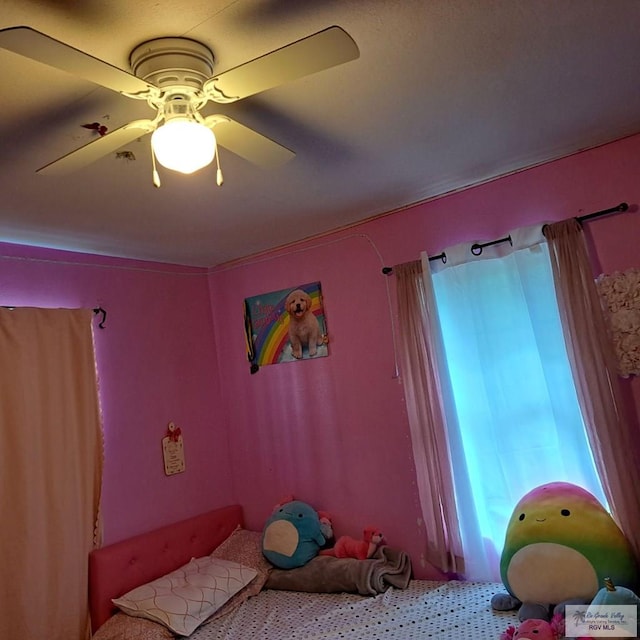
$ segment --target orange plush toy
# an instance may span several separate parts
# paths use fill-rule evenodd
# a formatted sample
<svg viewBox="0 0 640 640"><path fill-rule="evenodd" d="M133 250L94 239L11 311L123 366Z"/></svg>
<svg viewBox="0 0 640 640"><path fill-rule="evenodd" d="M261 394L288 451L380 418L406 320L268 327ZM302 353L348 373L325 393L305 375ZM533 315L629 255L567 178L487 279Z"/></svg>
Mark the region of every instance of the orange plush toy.
<svg viewBox="0 0 640 640"><path fill-rule="evenodd" d="M357 540L348 536L341 536L336 542L334 548L321 550L319 554L333 556L339 558L354 558L362 560L367 559L372 557L380 545L385 541L382 532L378 529L374 527L365 527L362 540Z"/></svg>

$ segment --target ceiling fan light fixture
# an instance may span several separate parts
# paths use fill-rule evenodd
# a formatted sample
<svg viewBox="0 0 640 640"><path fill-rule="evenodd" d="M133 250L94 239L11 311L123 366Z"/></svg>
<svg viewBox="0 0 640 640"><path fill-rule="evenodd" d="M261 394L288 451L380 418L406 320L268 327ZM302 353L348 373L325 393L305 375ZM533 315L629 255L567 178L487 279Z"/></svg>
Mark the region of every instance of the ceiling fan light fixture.
<svg viewBox="0 0 640 640"><path fill-rule="evenodd" d="M154 154L158 162L165 168L185 174L190 174L209 165L214 159L216 151L216 140L213 131L208 127L188 117L173 117L153 132L151 142Z"/></svg>
<svg viewBox="0 0 640 640"><path fill-rule="evenodd" d="M356 59L360 55L357 45L346 31L334 25L215 75L213 52L203 43L179 36L152 39L135 47L129 56L132 74L27 26L0 28L0 51L5 50L95 83L131 99L144 100L156 113L155 118L130 122L38 169L41 174L60 175L89 164L152 131L153 172L155 185L159 186L156 161L169 169L188 174L207 166L216 156L216 137L211 130L216 124L224 124L217 132L224 147L251 162L264 167L281 165L295 155L292 151L224 115L216 114L203 118L199 111L210 101L227 104ZM217 182L222 184L222 176L218 165Z"/></svg>

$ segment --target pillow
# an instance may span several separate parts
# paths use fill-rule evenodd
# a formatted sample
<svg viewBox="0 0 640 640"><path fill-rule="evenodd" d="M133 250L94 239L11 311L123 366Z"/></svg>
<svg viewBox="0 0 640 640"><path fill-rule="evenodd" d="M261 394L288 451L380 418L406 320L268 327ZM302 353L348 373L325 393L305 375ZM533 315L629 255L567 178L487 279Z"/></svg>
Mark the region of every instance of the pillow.
<svg viewBox="0 0 640 640"><path fill-rule="evenodd" d="M93 640L174 640L175 636L171 631L155 622L137 617L133 617L124 613L120 612L114 615L103 624L99 628L92 637Z"/></svg>
<svg viewBox="0 0 640 640"><path fill-rule="evenodd" d="M262 552L262 533L243 529L239 525L234 532L211 553L211 557L232 561L253 569L257 572L256 578L244 589L235 594L226 604L213 614L212 619L216 619L231 612L249 598L259 593L265 585L273 566L267 561Z"/></svg>
<svg viewBox="0 0 640 640"><path fill-rule="evenodd" d="M212 557L226 560L238 563L255 570L259 573L263 573L267 574L271 571L272 566L264 556L262 552L262 532L246 530L239 526L209 555Z"/></svg>
<svg viewBox="0 0 640 640"><path fill-rule="evenodd" d="M144 618L161 623L178 635L188 636L202 623L234 595L252 581L257 575L256 570L231 561L206 556L202 558L194 559L182 567L164 576L130 591L122 597L113 599L113 603L124 612L132 616Z"/></svg>

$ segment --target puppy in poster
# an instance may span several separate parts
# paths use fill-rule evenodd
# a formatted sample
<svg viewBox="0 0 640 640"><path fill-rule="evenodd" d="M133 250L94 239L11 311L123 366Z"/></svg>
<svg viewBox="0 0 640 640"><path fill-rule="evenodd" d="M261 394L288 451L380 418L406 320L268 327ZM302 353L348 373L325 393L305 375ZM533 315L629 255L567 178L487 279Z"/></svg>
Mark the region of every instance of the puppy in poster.
<svg viewBox="0 0 640 640"><path fill-rule="evenodd" d="M307 346L310 358L316 355L318 345L322 344L323 339L318 320L311 310L312 299L304 290L297 289L288 294L285 303L285 308L289 316L289 338L293 356L298 359L302 358L303 346Z"/></svg>

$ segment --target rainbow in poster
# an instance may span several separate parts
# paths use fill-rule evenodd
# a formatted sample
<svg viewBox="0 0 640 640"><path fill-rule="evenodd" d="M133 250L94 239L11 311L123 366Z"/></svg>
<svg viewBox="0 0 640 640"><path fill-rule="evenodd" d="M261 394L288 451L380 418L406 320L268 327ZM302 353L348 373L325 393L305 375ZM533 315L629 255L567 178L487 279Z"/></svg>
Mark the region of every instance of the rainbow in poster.
<svg viewBox="0 0 640 640"><path fill-rule="evenodd" d="M256 366L327 356L327 331L322 299L321 286L319 282L300 285L248 298L244 300L245 327L248 358L252 365L252 372ZM314 354L312 345L305 341L296 349L296 337L290 338L290 328L302 320L304 316L304 322L316 324L319 336ZM287 298L291 295L298 300L287 310ZM294 315L290 315L290 310L294 311Z"/></svg>

